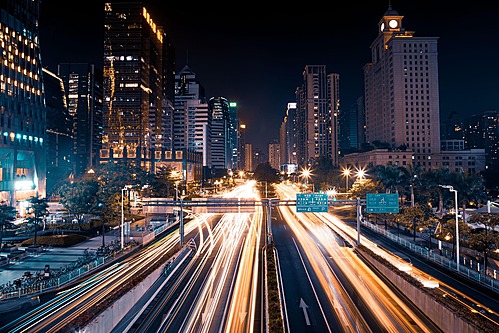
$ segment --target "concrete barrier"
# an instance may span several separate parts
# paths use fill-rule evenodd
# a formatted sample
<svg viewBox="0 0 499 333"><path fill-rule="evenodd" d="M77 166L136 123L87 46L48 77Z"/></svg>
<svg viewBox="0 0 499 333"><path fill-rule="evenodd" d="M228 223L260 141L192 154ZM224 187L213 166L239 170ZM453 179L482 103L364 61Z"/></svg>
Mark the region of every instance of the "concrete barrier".
<svg viewBox="0 0 499 333"><path fill-rule="evenodd" d="M477 327L437 301L434 297L415 286L391 269L372 257L369 253L358 248L357 251L374 266L386 277L405 295L438 326L445 332L474 333L483 333L483 331Z"/></svg>

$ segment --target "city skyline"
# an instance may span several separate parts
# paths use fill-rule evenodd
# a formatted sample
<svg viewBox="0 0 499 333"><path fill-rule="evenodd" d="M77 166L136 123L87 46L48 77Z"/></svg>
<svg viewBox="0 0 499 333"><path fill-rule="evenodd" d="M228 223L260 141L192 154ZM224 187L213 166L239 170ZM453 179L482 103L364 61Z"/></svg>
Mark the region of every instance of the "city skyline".
<svg viewBox="0 0 499 333"><path fill-rule="evenodd" d="M239 104L239 117L247 126L247 141L266 152L268 143L278 138L279 129L288 102L293 102L295 90L302 80L302 72L307 64L326 64L328 72L340 73L340 89L341 109L349 108L363 93L363 66L370 61L370 46L377 34L377 24L390 4L386 0L364 5L346 4L337 12L316 11L310 14L284 9L280 11L267 11L261 7L245 8L241 14L229 7L213 7L179 8L180 4L168 5L144 2L159 25L163 25L172 39L176 50L176 71L188 63L206 90L208 97L222 96ZM391 0L391 7L404 17L404 26L418 37L438 37L441 123L454 111L461 117L489 110L497 110L499 105L498 86L499 68L495 64L498 53L493 42L499 33L499 28L493 20L499 13L499 6L491 2L482 2L480 7L447 7L424 1L409 4ZM41 3L40 38L43 66L55 71L57 64L64 62L87 62L102 67L103 17L104 3L77 4L76 10L70 15L53 0Z"/></svg>

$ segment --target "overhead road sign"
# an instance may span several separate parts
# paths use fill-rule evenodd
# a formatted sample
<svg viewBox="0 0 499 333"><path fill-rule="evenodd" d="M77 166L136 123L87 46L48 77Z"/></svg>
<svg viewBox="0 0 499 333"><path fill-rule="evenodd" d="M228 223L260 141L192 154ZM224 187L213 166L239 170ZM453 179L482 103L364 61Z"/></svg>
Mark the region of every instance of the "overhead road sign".
<svg viewBox="0 0 499 333"><path fill-rule="evenodd" d="M310 212L314 213L321 212L328 212L328 195L325 193L296 193L296 212Z"/></svg>
<svg viewBox="0 0 499 333"><path fill-rule="evenodd" d="M389 194L383 193L379 194L371 193L367 193L366 196L366 213L399 213L399 194Z"/></svg>

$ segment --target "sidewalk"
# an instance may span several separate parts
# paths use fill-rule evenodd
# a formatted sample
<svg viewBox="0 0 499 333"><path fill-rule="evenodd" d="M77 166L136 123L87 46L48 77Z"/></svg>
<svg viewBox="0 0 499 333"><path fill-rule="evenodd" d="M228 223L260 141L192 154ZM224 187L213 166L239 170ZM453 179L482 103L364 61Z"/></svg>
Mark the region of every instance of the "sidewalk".
<svg viewBox="0 0 499 333"><path fill-rule="evenodd" d="M69 247L65 248L53 248L43 251L38 254L31 254L27 257L15 263L0 267L0 285L6 284L22 277L25 272L30 272L33 274L44 270L45 265L50 265L50 270L55 270L75 262L80 258L83 257L86 249L91 250L97 250L102 244L102 236L100 235ZM113 241L119 239L119 230L114 230L107 233L104 238L106 244L109 244ZM6 256L7 252L1 252L2 256ZM19 247L20 250L25 248Z"/></svg>

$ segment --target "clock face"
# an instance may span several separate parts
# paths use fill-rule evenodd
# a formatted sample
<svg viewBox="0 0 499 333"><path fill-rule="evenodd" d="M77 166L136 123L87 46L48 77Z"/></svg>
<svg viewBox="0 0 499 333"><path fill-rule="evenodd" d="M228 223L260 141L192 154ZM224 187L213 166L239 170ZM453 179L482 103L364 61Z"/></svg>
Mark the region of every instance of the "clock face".
<svg viewBox="0 0 499 333"><path fill-rule="evenodd" d="M380 30L383 31L385 27L384 23L381 23Z"/></svg>
<svg viewBox="0 0 499 333"><path fill-rule="evenodd" d="M393 19L389 21L389 24L390 28L396 28L398 26L398 22L395 20Z"/></svg>

